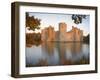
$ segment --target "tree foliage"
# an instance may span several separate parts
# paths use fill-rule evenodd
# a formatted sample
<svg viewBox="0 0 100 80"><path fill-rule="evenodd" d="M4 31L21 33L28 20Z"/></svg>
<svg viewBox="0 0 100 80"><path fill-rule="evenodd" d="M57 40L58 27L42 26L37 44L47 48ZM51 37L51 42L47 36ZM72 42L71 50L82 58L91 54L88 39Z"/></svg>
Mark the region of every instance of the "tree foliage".
<svg viewBox="0 0 100 80"><path fill-rule="evenodd" d="M39 25L42 24L40 22L41 20L37 18L36 18L33 16L29 16L29 13L26 13L26 27L29 27L29 30L31 30L35 31L35 29L40 29Z"/></svg>
<svg viewBox="0 0 100 80"><path fill-rule="evenodd" d="M74 20L74 23L77 24L82 23L82 20L85 19L86 19L86 15L81 15L73 14L72 16L72 20Z"/></svg>
<svg viewBox="0 0 100 80"><path fill-rule="evenodd" d="M90 39L89 41L90 37L90 34L88 34L88 35L83 37L83 41L86 43L89 43Z"/></svg>

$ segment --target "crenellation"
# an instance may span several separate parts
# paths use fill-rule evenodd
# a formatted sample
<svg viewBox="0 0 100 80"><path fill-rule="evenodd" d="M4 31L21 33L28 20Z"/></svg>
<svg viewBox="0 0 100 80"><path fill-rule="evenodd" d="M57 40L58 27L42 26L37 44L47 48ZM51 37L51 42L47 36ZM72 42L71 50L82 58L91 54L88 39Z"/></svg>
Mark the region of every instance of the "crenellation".
<svg viewBox="0 0 100 80"><path fill-rule="evenodd" d="M72 26L72 30L71 30L67 32L67 24L63 22L62 22L60 23L59 24L59 30L57 31L54 30L54 27L50 26L47 28L43 29L41 35L42 35L42 39L40 40L45 41L57 41L68 42L72 41L70 42L83 41L83 30L81 30L76 27Z"/></svg>

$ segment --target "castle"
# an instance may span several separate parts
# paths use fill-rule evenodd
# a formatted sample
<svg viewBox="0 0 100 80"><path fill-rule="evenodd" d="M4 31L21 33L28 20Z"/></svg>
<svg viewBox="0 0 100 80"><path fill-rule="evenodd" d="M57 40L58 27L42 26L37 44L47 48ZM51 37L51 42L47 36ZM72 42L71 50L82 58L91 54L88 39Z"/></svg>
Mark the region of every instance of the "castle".
<svg viewBox="0 0 100 80"><path fill-rule="evenodd" d="M57 41L68 42L73 41L71 42L76 41L83 41L83 31L77 28L72 26L72 30L71 30L67 32L67 24L63 22L61 23L59 23L59 30L57 31L54 30L54 27L50 26L42 30L41 35L41 40L44 41Z"/></svg>

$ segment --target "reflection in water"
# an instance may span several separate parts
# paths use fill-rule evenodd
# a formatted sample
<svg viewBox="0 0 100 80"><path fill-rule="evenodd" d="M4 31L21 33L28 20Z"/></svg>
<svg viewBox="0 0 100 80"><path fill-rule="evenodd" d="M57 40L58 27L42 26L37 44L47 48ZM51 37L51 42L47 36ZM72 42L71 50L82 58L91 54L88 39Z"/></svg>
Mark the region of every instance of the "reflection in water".
<svg viewBox="0 0 100 80"><path fill-rule="evenodd" d="M26 67L30 67L41 66L49 66L64 65L74 65L85 64L89 64L89 44L82 43L78 42L74 43L76 42L69 43L65 42L43 42L45 43L40 43L42 44L38 46L34 46L34 45L30 47L27 46L26 49Z"/></svg>

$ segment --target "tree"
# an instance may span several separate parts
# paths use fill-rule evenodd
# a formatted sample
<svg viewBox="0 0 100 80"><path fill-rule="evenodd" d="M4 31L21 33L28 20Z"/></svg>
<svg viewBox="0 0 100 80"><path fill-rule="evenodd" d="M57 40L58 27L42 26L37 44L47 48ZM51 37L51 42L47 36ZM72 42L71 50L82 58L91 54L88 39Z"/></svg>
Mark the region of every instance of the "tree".
<svg viewBox="0 0 100 80"><path fill-rule="evenodd" d="M82 19L86 19L86 15L81 15L73 14L72 16L72 20L74 20L74 23L77 24L82 23Z"/></svg>
<svg viewBox="0 0 100 80"><path fill-rule="evenodd" d="M36 18L33 16L29 16L29 13L26 13L26 27L29 27L29 30L31 30L35 31L35 29L40 29L39 25L42 24L40 22L41 20L37 18Z"/></svg>
<svg viewBox="0 0 100 80"><path fill-rule="evenodd" d="M90 35L88 33L88 35L83 37L83 41L87 43L89 43Z"/></svg>

